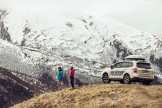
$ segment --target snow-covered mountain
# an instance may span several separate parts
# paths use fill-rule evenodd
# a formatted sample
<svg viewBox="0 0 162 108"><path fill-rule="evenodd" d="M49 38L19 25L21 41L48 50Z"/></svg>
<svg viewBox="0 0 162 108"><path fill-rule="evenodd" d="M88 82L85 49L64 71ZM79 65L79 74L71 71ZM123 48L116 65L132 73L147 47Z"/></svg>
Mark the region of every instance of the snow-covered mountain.
<svg viewBox="0 0 162 108"><path fill-rule="evenodd" d="M94 15L82 13L60 13L51 11L37 12L29 12L19 13L13 10L14 11L0 11L0 39L1 37L0 44L1 44L0 49L13 49L13 45L16 51L12 51L8 50L6 51L10 54L14 53L19 60L20 64L24 63L30 65L44 64L48 65L52 65L54 71L56 71L55 67L60 65L67 69L72 65L76 67L79 71L88 75L93 75L98 74L97 69L103 64L111 64L123 58L128 55L133 54L138 54L146 56L147 61L152 63L154 69L156 70L155 74L161 74L162 68L162 38L148 33L143 32L128 26L106 15ZM27 69L22 71L31 75L31 70L26 72ZM38 71L32 71L32 74L36 74ZM8 48L6 48L6 44L11 46Z"/></svg>

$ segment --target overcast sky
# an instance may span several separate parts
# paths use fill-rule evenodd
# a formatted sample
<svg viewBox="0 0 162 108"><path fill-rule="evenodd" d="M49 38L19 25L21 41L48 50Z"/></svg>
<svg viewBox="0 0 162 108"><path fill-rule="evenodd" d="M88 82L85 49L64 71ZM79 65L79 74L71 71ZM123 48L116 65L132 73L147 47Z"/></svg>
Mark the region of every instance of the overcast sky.
<svg viewBox="0 0 162 108"><path fill-rule="evenodd" d="M29 11L31 11L52 10L60 12L66 11L71 12L83 12L97 15L102 14L106 14L117 19L118 20L128 25L143 31L162 36L162 0L0 0L0 7L6 7L11 8L18 11L18 12Z"/></svg>

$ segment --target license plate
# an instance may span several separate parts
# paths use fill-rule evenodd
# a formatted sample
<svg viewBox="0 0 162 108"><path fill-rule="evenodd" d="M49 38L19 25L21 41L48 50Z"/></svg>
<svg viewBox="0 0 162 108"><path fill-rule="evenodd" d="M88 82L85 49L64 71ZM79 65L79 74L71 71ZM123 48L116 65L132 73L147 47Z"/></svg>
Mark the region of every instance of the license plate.
<svg viewBox="0 0 162 108"><path fill-rule="evenodd" d="M142 70L142 73L149 73L149 71L147 70Z"/></svg>

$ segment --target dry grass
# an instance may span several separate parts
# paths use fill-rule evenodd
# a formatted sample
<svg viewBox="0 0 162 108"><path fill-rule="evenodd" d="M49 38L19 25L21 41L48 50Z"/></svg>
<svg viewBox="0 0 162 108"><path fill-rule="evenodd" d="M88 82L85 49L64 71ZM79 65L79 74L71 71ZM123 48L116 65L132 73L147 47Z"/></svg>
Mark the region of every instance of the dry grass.
<svg viewBox="0 0 162 108"><path fill-rule="evenodd" d="M133 85L108 84L110 85L98 85L86 86L78 88L74 90L69 90L69 88L64 89L56 92L46 93L34 98L17 105L16 105L12 108L162 108L162 86L153 86Z"/></svg>

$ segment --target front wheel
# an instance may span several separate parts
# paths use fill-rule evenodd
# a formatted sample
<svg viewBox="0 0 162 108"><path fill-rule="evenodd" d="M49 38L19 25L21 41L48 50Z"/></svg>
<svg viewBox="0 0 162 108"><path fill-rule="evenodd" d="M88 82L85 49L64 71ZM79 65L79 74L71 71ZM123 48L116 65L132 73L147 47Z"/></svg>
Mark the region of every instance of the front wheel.
<svg viewBox="0 0 162 108"><path fill-rule="evenodd" d="M124 75L123 79L123 83L126 84L130 84L131 83L129 74L125 74L127 75Z"/></svg>
<svg viewBox="0 0 162 108"><path fill-rule="evenodd" d="M111 81L109 78L107 73L104 73L102 77L103 84L104 83L110 83Z"/></svg>

